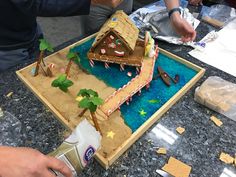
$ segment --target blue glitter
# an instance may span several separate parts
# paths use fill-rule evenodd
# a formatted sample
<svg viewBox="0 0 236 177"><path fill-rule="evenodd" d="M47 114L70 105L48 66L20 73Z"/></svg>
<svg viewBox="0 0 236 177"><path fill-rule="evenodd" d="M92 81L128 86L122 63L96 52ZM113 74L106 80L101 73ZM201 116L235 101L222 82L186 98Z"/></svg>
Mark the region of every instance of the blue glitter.
<svg viewBox="0 0 236 177"><path fill-rule="evenodd" d="M170 87L166 86L159 76L158 79L151 82L149 90L142 89L141 97L137 94L132 97L132 101L129 105L123 104L121 107L121 114L124 119L126 124L131 128L133 132L135 131L150 117L161 107L173 96L188 82L198 73L196 71L168 57L160 53L157 60L155 65L154 76L158 74L157 70L157 66L161 66L162 69L167 72L170 76L174 78L177 73L179 76L179 82L176 84L172 83ZM117 89L128 83L132 78L136 76L136 71L134 67L125 67L125 71L121 72L118 64L111 64L109 69L105 69L104 63L100 62L95 62L93 69L90 65L87 57L87 53L91 47L94 40L93 38L74 48L75 52L79 52L80 59L80 63L85 70L94 75L99 79L106 83L109 86ZM139 112L139 111L143 109L147 113L142 117ZM155 103L150 103L149 101L154 99L159 101ZM127 76L127 72L132 72L132 77Z"/></svg>

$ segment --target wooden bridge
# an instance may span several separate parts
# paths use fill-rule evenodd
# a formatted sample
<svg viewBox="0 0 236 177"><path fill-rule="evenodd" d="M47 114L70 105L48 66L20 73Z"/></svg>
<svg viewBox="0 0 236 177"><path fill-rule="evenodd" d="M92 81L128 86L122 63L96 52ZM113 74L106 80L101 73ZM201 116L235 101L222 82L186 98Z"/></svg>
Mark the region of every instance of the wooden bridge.
<svg viewBox="0 0 236 177"><path fill-rule="evenodd" d="M141 93L141 88L145 87L149 88L150 82L152 81L155 63L156 58L157 58L158 53L157 51L155 56L151 58L145 57L143 61L141 69L139 75L138 75L125 85L117 90L105 100L104 104L99 107L100 110L107 116L111 115L113 112L120 108L121 105L126 102L128 105L131 100L132 100L132 96L137 93Z"/></svg>

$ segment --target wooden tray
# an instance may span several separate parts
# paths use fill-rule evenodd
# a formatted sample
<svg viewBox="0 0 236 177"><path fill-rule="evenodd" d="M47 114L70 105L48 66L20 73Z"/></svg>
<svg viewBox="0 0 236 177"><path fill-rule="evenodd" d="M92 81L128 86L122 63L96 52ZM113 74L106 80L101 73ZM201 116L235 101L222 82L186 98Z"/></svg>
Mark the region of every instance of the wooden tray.
<svg viewBox="0 0 236 177"><path fill-rule="evenodd" d="M134 142L142 136L145 131L149 128L174 104L204 75L205 69L204 69L169 52L159 48L159 52L179 62L196 71L198 73L194 77L171 98L158 110L141 126L125 141L113 152L113 154L105 158L102 154L96 153L95 157L102 166L107 169L114 162L131 146ZM35 63L28 66L16 72L18 76L25 84L53 113L68 129L73 130L74 128L80 121L76 121L68 122L67 120L60 111L54 107L50 100L45 98L40 90L35 88L34 86L25 74L26 69L28 74L31 67L35 67ZM80 41L76 42L76 43L61 50L45 58L46 61L51 61L49 60L56 57L60 58L64 57L71 47L81 44L87 41L95 36L97 34L94 34Z"/></svg>

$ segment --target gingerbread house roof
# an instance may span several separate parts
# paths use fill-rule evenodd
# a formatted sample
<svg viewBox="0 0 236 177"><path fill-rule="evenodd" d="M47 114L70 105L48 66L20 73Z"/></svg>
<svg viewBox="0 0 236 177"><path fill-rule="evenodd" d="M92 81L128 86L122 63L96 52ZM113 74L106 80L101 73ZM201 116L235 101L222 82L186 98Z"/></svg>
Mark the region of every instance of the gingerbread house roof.
<svg viewBox="0 0 236 177"><path fill-rule="evenodd" d="M111 17L102 27L99 32L92 46L92 48L95 48L104 37L111 31L112 31L120 37L127 47L128 49L133 51L135 47L139 32L138 28L135 25L125 13L121 10L120 10L111 16Z"/></svg>

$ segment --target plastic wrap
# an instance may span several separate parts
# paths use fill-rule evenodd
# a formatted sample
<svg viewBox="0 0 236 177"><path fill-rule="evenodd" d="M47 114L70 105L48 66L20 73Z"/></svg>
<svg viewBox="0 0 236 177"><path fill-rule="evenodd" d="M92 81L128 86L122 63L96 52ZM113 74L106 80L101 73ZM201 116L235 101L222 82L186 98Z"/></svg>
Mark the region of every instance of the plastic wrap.
<svg viewBox="0 0 236 177"><path fill-rule="evenodd" d="M0 107L0 146L4 145L7 146L21 146L24 144L25 134L22 128L22 124L21 123L15 116L10 113L6 111L2 111Z"/></svg>
<svg viewBox="0 0 236 177"><path fill-rule="evenodd" d="M77 177L78 175L91 159L96 151L100 148L101 140L101 136L99 132L85 119L75 128L75 129L73 133L53 152L50 155L55 157L65 162L72 172L74 177ZM57 172L54 172L59 176L63 176Z"/></svg>
<svg viewBox="0 0 236 177"><path fill-rule="evenodd" d="M222 78L215 76L211 76L199 87L196 88L195 93L194 99L199 103L204 105L213 110L222 114L235 121L236 121L236 84L227 81L222 79Z"/></svg>
<svg viewBox="0 0 236 177"><path fill-rule="evenodd" d="M221 28L223 27L231 21L236 18L236 11L235 9L225 5L221 5L220 4L216 5L212 5L211 7L203 7L201 12L202 20L216 27L220 27Z"/></svg>

